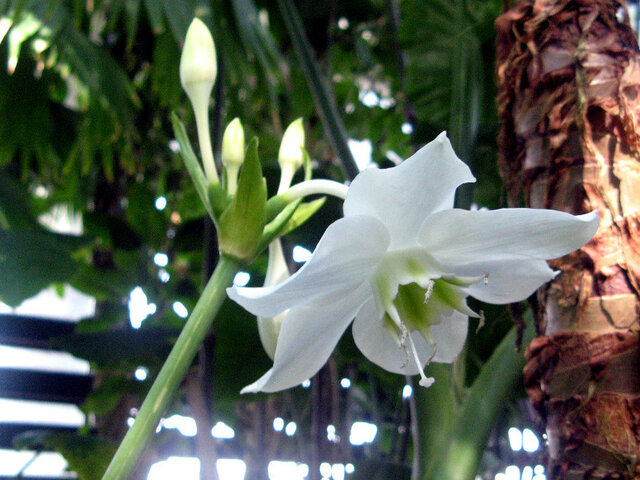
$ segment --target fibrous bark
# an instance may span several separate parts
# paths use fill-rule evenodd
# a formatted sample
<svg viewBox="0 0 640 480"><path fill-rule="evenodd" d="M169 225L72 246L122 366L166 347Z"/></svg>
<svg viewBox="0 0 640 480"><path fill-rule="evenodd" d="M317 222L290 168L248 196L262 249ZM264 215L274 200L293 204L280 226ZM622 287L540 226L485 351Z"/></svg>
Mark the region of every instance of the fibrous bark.
<svg viewBox="0 0 640 480"><path fill-rule="evenodd" d="M635 35L630 29L624 5L614 0L539 0L519 4L496 20L498 35L497 67L498 99L502 128L499 141L501 170L511 205L525 204L537 208L551 208L578 214L598 209L602 225L594 239L579 251L550 263L563 273L539 291L536 321L539 336L528 346L525 385L547 428L549 465L546 476L551 479L640 479L640 360L638 340L640 301L640 53Z"/></svg>

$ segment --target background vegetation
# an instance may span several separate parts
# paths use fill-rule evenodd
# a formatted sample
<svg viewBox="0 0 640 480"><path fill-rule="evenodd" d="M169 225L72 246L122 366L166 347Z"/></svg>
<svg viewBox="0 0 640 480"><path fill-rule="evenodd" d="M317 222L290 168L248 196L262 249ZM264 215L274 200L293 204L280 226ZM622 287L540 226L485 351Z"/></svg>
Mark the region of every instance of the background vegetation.
<svg viewBox="0 0 640 480"><path fill-rule="evenodd" d="M151 383L134 380L133 371L142 364L155 374L183 321L171 307L178 300L190 310L216 258L215 235L181 162L173 150L169 114L175 110L196 136L192 113L179 83L178 67L181 45L191 19L197 14L210 26L216 42L220 65L211 118L218 146L224 126L235 117L241 118L249 137L259 135L261 156L271 193L278 183L277 151L283 130L293 119L303 116L316 176L346 180L354 175L354 162L346 145L347 139L371 141L373 162L387 168L446 129L460 157L471 165L479 183L460 194L459 204L499 207L505 202L496 167L497 120L493 77L495 38L493 22L503 9L498 0L356 0L352 1L182 0L3 0L0 7L0 299L13 306L48 285L68 283L98 299L97 315L79 323L74 334L57 340L56 345L90 361L96 375L95 388L82 408L97 420L76 436L33 439L60 450L84 478L95 478L126 429L126 420ZM237 431L234 441L219 443L198 435L195 442L168 431L161 431L147 455L145 466L169 454L242 457L248 464L248 478L263 478L267 462L274 458L308 463L314 479L321 461L354 463L357 478L434 478L446 462L468 457L469 471L489 478L514 461L504 439L506 427L531 423L519 378L523 360L513 349L516 336L506 310L482 305L488 323L478 331L472 322L466 355L454 366L433 366L437 386L406 399L401 394L408 379L386 373L363 359L347 334L329 363L308 387L272 395L242 396L237 392L267 369L270 363L260 344L254 319L229 302L215 322L215 327L171 411L195 417L205 437L212 424L221 419ZM61 204L82 216L84 231L80 237L52 233L38 223L38 216ZM329 201L312 222L286 239L288 253L295 244L312 249L325 227L340 215L340 204ZM138 285L158 308L138 329L131 328L127 304L131 291ZM353 420L368 420L380 427L375 444L356 448L347 441ZM272 419L277 416L297 422L298 434L290 438L272 430ZM266 257L251 266L252 283L259 286L265 273ZM153 258L158 251L169 256L162 276ZM326 426L334 424L339 442L327 441ZM467 445L470 455L464 456L450 445ZM87 448L98 466L86 468ZM156 209L156 198L166 197L166 208ZM344 376L352 381L349 390L339 386ZM477 407L480 398L491 404Z"/></svg>

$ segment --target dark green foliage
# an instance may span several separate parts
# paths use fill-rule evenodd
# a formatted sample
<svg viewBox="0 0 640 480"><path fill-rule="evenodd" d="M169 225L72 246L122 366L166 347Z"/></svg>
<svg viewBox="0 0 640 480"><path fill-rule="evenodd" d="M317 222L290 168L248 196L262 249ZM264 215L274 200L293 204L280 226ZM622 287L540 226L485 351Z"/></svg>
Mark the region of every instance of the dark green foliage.
<svg viewBox="0 0 640 480"><path fill-rule="evenodd" d="M447 129L460 158L471 164L479 184L459 199L462 205L500 206L501 189L495 169L496 120L493 79L493 21L502 5L495 0L430 0L323 2L304 0L280 3L297 7L302 29L292 37L277 2L255 0L128 0L84 2L83 1L0 1L0 15L12 20L0 43L0 300L14 305L51 284L69 283L99 300L96 316L79 323L74 333L53 343L89 361L100 380L82 408L97 414L104 424L126 421L117 407L126 399L138 405L185 320L173 313L172 303L179 300L191 311L218 251L215 233L204 225L229 206L236 212L247 208L247 195L230 206L224 194L215 201L200 168L193 115L180 86L178 70L181 44L192 17L198 14L212 30L219 58L219 96L212 103L214 155L224 125L237 115L243 122L247 138L260 137L260 156L252 145L246 176L256 183L264 175L268 194L274 195L279 179L277 155L284 126L303 115L308 149L316 178L346 179L347 175L322 120L332 115L345 125L334 127L331 135L371 141L373 162L387 168ZM400 395L407 380L365 362L347 332L321 379L348 376L353 383L348 391L331 382L319 402L311 389L297 388L283 394L240 396L240 389L260 377L271 364L260 343L255 318L230 302L225 303L188 380L196 376L214 421L221 419L236 428L238 442L230 453L251 459L263 444L265 452L310 463L314 447L333 461L354 463L357 473L346 478L411 478L412 444L407 403ZM486 312L487 324L476 334L471 327L466 357L455 367L431 366L438 381L427 394L415 387L422 419L421 458L433 460L456 433L470 434L455 421L476 381L489 375L485 367L511 327L505 308L473 307ZM83 479L97 478L114 449L98 435L56 435L38 438L48 448L60 450ZM341 202L330 199L300 206L289 222L271 226L286 229L285 251L298 244L312 250L328 225L343 214ZM67 205L83 217L83 237L51 233L39 224L37 218L57 204ZM129 326L127 302L130 292L139 285L157 308L138 331ZM350 424L356 420L372 421L380 426L375 445L353 448L348 442ZM155 446L164 453L196 454L193 444L163 437ZM298 432L293 440L272 432L271 423L275 415L297 422ZM267 264L264 254L248 268L255 286L262 284ZM188 395L181 393L170 411L194 414ZM305 36L308 60L316 67L311 83L308 68L295 54ZM149 368L150 379L138 383L131 375L139 364ZM342 441L329 444L324 432L333 421ZM260 213L253 233L261 234L265 215L270 222L275 210ZM169 264L161 270L152 261L156 252L168 254ZM330 93L321 103L316 98L321 81ZM320 207L302 229L289 229ZM177 138L182 154L172 153L169 142ZM163 211L154 206L159 195L168 201ZM312 427L320 424L320 440L311 437ZM519 389L503 397L507 403L520 395ZM171 277L166 283L158 277L163 272ZM34 196L39 186L47 195ZM225 235L235 236L233 224Z"/></svg>

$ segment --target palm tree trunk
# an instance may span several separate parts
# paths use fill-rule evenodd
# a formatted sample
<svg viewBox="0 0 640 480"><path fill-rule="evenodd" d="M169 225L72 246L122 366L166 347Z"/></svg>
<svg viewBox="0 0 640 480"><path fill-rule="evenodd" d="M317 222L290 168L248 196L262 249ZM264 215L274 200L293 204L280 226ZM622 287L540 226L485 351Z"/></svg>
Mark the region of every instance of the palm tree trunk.
<svg viewBox="0 0 640 480"><path fill-rule="evenodd" d="M640 301L640 55L635 35L629 26L624 5L615 0L538 0L518 4L495 21L498 33L497 60L498 99L502 128L499 140L501 173L505 181L510 205L518 205L523 197L527 206L583 213L597 209L602 217L597 237L579 251L550 263L563 273L538 292L536 318L538 337L528 346L525 382L529 396L544 421L548 440L548 478L565 480L592 479L640 479L640 360L638 336Z"/></svg>

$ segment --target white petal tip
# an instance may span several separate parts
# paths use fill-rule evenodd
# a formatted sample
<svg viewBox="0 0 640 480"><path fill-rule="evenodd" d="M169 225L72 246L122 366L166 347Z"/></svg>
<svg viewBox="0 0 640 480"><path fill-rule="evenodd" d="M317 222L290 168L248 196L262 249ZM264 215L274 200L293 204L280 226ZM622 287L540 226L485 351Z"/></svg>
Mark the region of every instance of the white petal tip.
<svg viewBox="0 0 640 480"><path fill-rule="evenodd" d="M428 387L432 386L435 381L434 377L427 377L420 379L419 384L419 385L425 388L430 388Z"/></svg>
<svg viewBox="0 0 640 480"><path fill-rule="evenodd" d="M446 131L442 131L435 140L440 143L444 143L447 139L447 133Z"/></svg>

